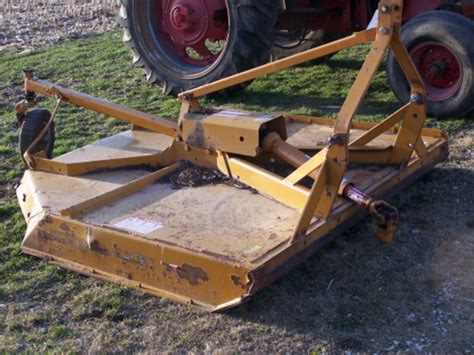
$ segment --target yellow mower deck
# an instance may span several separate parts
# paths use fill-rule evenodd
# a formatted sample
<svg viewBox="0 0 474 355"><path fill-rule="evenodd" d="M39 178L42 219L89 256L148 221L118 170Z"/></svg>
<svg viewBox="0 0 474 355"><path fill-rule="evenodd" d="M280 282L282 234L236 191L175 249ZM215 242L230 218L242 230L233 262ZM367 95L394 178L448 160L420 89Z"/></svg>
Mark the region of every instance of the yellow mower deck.
<svg viewBox="0 0 474 355"><path fill-rule="evenodd" d="M222 310L239 304L306 258L327 241L369 213L374 217L377 233L381 241L390 242L398 220L397 210L380 199L392 195L431 169L447 156L447 141L442 132L423 128L426 116L426 92L416 69L399 39L402 9L402 0L381 0L378 28L356 33L346 38L184 93L179 98L183 105L178 121L168 120L102 100L35 78L32 72L25 71L26 99L17 105L17 119L25 125L28 109L36 106L36 93L56 97L58 102L48 123L22 156L29 167L17 191L18 199L29 226L22 246L23 251L77 272L120 283L181 302L200 306L209 311ZM365 62L336 119L277 115L221 109L202 109L197 98L213 92L356 45L373 43ZM133 130L106 139L54 159L47 159L45 151L34 150L50 129L62 102L82 107L134 124ZM413 90L410 102L380 122L371 124L353 120L389 47L393 50ZM190 164L219 172L223 178L219 183L177 189L172 179Z"/></svg>
<svg viewBox="0 0 474 355"><path fill-rule="evenodd" d="M150 293L213 310L237 305L309 255L337 232L355 223L366 214L341 196L336 203L329 219L325 221L313 220L310 233L304 243L289 244L297 223L300 212L261 194L223 184L175 189L167 182L150 184L135 193L72 218L65 216L77 206L98 199L150 174L147 170L138 169L101 172L77 177L64 176L45 172L27 171L18 190L18 196L29 227L22 249L27 253L44 258L63 267L82 273L140 288ZM347 176L361 189L375 196L392 194L430 169L446 157L446 140L434 131L426 130L423 137L430 154L423 163L415 157L403 173L392 167L381 168L376 166L350 169ZM54 160L74 162L89 161L91 156L101 159L160 152L171 143L169 137L145 131L129 131L60 157ZM297 146L307 147L307 135L325 142L332 132L330 125L296 123L289 123L290 141ZM384 134L379 143L386 143L395 138L396 134ZM364 130L356 130L355 135L360 134Z"/></svg>

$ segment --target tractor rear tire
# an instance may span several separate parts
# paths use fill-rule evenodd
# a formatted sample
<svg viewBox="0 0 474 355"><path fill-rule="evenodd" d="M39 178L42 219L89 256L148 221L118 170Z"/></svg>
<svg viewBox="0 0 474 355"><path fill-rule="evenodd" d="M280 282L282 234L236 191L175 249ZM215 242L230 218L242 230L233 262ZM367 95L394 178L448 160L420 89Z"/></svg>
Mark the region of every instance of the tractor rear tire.
<svg viewBox="0 0 474 355"><path fill-rule="evenodd" d="M222 48L212 63L199 64L193 63L192 58L186 58L186 54L176 53L176 46L170 45L175 40L167 33L163 33L162 25L157 17L157 7L165 6L164 0L121 0L121 6L119 21L124 29L124 43L133 51L133 64L144 69L148 83L153 83L161 86L165 95L172 94L176 95L182 92L255 67L269 62L274 39L274 28L277 18L277 7L274 0L229 0L225 1L227 8L227 38ZM224 95L244 89L250 83L243 83L217 93ZM196 1L193 5L202 7L203 2ZM206 22L211 17L205 16Z"/></svg>
<svg viewBox="0 0 474 355"><path fill-rule="evenodd" d="M463 117L474 109L474 47L471 42L474 35L474 23L464 16L455 13L444 11L434 11L417 16L404 25L401 32L401 39L410 54L424 81L428 92L428 115L436 118L457 117ZM387 60L387 72L390 85L397 98L402 103L409 102L410 92L409 85L394 55L390 53Z"/></svg>

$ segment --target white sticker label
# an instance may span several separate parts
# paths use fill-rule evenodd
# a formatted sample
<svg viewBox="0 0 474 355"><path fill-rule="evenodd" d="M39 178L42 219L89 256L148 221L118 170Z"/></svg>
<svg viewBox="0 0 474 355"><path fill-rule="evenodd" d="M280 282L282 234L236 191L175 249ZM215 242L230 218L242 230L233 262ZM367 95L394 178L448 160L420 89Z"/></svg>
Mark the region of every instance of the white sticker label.
<svg viewBox="0 0 474 355"><path fill-rule="evenodd" d="M121 228L129 231L138 233L146 235L154 232L164 227L162 223L142 219L137 217L132 217L115 224L113 225L116 227Z"/></svg>

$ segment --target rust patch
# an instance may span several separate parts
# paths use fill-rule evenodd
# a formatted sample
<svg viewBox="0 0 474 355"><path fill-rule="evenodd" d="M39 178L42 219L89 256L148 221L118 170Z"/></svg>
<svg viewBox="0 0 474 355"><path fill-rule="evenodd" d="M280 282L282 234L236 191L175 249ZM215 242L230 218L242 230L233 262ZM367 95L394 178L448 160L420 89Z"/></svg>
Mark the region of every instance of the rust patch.
<svg viewBox="0 0 474 355"><path fill-rule="evenodd" d="M128 264L134 264L141 267L154 271L155 270L156 260L151 258L148 258L138 253L138 252L123 250L116 244L114 244L115 257L120 259L123 263Z"/></svg>
<svg viewBox="0 0 474 355"><path fill-rule="evenodd" d="M239 276L233 275L232 274L231 278L234 284L235 285L242 288L242 289L246 289L246 285L242 283L241 278Z"/></svg>
<svg viewBox="0 0 474 355"><path fill-rule="evenodd" d="M194 267L188 264L183 264L182 266L176 269L176 271L178 275L178 277L186 280L192 285L197 285L201 279L204 282L209 281L209 278L207 273L202 269L198 267Z"/></svg>
<svg viewBox="0 0 474 355"><path fill-rule="evenodd" d="M94 240L90 245L90 250L103 256L107 256L109 255L109 251L101 246L101 244L96 240Z"/></svg>
<svg viewBox="0 0 474 355"><path fill-rule="evenodd" d="M36 229L36 237L31 242L36 244L35 248L39 250L43 250L46 248L67 248L67 250L79 251L84 252L88 252L92 251L99 254L103 256L107 256L110 254L108 250L102 247L98 242L94 241L94 244L92 248L89 248L86 243L76 237L76 236L73 230L66 231L62 228L62 232L56 231L52 232L46 229Z"/></svg>
<svg viewBox="0 0 474 355"><path fill-rule="evenodd" d="M206 148L208 148L207 147L204 128L201 122L196 122L196 125L193 132L190 133L186 141L187 144L195 147Z"/></svg>
<svg viewBox="0 0 474 355"><path fill-rule="evenodd" d="M36 232L37 239L43 243L52 242L60 244L67 245L71 244L71 242L65 238L61 238L61 237L47 231L46 230L38 229Z"/></svg>
<svg viewBox="0 0 474 355"><path fill-rule="evenodd" d="M69 232L70 230L69 226L65 223L63 223L60 225L60 229L66 232Z"/></svg>
<svg viewBox="0 0 474 355"><path fill-rule="evenodd" d="M39 223L39 225L40 227L45 225L47 224L51 224L53 223L53 219L50 215L46 215L46 217L42 219ZM31 213L30 211L29 216Z"/></svg>

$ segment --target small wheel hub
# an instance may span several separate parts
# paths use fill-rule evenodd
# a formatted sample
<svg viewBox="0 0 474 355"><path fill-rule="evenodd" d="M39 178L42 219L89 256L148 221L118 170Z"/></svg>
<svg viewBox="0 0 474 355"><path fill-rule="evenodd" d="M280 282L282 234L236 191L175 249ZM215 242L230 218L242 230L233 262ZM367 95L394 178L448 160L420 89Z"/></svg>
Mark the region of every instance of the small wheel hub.
<svg viewBox="0 0 474 355"><path fill-rule="evenodd" d="M431 77L437 78L441 77L445 74L447 67L446 62L442 60L436 60L429 68L430 73L429 73Z"/></svg>
<svg viewBox="0 0 474 355"><path fill-rule="evenodd" d="M169 0L164 3L165 6L163 10L165 28L175 41L182 44L191 45L197 43L203 39L203 37L207 31L209 24L207 10L203 0L192 1L188 0Z"/></svg>
<svg viewBox="0 0 474 355"><path fill-rule="evenodd" d="M171 13L171 21L173 25L176 29L191 29L191 28L194 23L192 19L192 15L193 13L192 9L186 8L188 7L178 5L174 8L173 9Z"/></svg>
<svg viewBox="0 0 474 355"><path fill-rule="evenodd" d="M446 46L440 43L434 42L427 42L415 47L410 53L415 64L425 82L428 93L428 99L432 101L442 101L450 97L456 93L461 86L463 77L463 70L459 60L455 54Z"/></svg>

